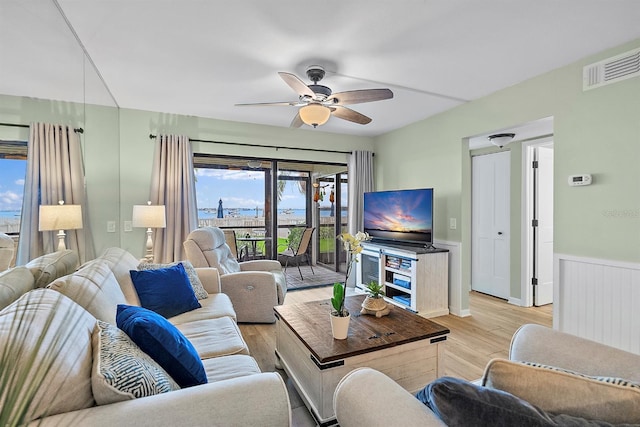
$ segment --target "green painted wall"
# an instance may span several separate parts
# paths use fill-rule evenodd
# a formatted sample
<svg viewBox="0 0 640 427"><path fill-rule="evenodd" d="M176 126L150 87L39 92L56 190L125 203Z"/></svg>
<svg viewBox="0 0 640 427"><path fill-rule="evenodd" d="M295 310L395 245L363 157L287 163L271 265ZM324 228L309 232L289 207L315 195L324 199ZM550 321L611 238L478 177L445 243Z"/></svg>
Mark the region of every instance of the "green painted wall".
<svg viewBox="0 0 640 427"><path fill-rule="evenodd" d="M407 188L418 186L433 186L435 190L435 238L462 243L462 290L470 289L470 164L467 140L472 136L529 122L546 117L554 117L555 164L554 204L555 252L605 259L637 262L640 258L640 195L637 189L640 176L640 78L633 78L587 92L582 92L582 69L584 65L639 47L640 39L537 77L401 129L376 138L376 176L378 189ZM512 298L520 298L520 233L512 227ZM591 173L594 177L594 185L582 188L570 187L566 184L567 176L577 173ZM512 189L521 187L520 147L512 147L512 163ZM520 208L512 208L512 224L519 224L521 220ZM448 225L449 218L458 218L458 229L450 230Z"/></svg>

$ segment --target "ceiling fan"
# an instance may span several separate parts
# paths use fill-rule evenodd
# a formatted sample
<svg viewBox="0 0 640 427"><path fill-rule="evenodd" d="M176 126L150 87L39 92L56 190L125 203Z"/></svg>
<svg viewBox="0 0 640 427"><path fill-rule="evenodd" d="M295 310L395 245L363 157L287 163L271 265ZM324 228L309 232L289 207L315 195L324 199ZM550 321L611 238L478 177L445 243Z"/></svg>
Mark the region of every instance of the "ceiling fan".
<svg viewBox="0 0 640 427"><path fill-rule="evenodd" d="M372 118L344 106L349 105L383 100L393 98L393 92L389 89L370 89L339 92L334 94L329 87L317 84L325 75L324 67L313 65L306 69L307 76L314 84L307 85L295 75L287 72L279 72L280 77L298 94L298 100L289 102L252 103L240 104L235 106L293 106L300 107L289 127L297 128L305 124L315 127L326 123L331 115L341 119L364 125L371 122Z"/></svg>

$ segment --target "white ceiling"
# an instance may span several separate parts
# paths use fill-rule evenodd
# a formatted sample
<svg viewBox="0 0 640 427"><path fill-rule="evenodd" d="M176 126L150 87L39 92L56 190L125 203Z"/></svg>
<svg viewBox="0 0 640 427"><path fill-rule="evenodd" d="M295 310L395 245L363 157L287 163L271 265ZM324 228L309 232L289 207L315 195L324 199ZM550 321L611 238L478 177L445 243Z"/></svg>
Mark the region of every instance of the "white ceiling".
<svg viewBox="0 0 640 427"><path fill-rule="evenodd" d="M351 106L374 119L369 125L360 125L334 118L315 130L369 136L385 133L575 61L589 55L640 37L640 1L634 0L348 0L238 0L234 1L184 0L0 0L0 93L60 100L111 104L108 92L89 94L86 87L103 79L117 105L121 107L288 127L297 107L235 107L236 103L297 100L296 94L279 78L277 71L293 72L306 82L305 67L317 63L328 71L323 83L336 91L388 87L395 93L394 99ZM64 19L68 21L99 73L87 78L82 71L84 64Z"/></svg>

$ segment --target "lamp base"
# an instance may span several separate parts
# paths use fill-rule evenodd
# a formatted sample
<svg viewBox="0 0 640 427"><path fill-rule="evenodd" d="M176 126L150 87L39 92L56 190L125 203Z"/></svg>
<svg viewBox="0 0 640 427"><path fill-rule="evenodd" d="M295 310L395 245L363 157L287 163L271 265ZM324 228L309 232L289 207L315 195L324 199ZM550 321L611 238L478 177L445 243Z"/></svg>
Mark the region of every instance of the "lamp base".
<svg viewBox="0 0 640 427"><path fill-rule="evenodd" d="M57 233L58 241L57 251L62 251L66 250L65 239L66 235L64 231L65 230L59 230L58 235Z"/></svg>
<svg viewBox="0 0 640 427"><path fill-rule="evenodd" d="M147 228L146 252L145 255L144 259L149 263L153 263L153 247L152 234L152 230L151 228Z"/></svg>

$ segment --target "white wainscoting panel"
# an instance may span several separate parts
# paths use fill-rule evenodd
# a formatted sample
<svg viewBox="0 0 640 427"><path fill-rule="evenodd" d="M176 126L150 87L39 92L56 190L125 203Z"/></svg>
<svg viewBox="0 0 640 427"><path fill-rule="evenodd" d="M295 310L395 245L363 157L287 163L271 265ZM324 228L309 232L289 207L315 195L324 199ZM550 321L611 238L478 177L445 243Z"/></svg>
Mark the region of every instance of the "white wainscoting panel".
<svg viewBox="0 0 640 427"><path fill-rule="evenodd" d="M462 317L469 316L470 314L470 310L461 308L462 293L461 274L461 261L460 257L461 251L461 243L457 242L434 240L434 245L436 248L449 250L449 287L448 291L449 295L449 310L451 314Z"/></svg>
<svg viewBox="0 0 640 427"><path fill-rule="evenodd" d="M554 304L553 321L555 329L602 343L640 355L640 264L585 258L568 255L556 254L554 269Z"/></svg>

